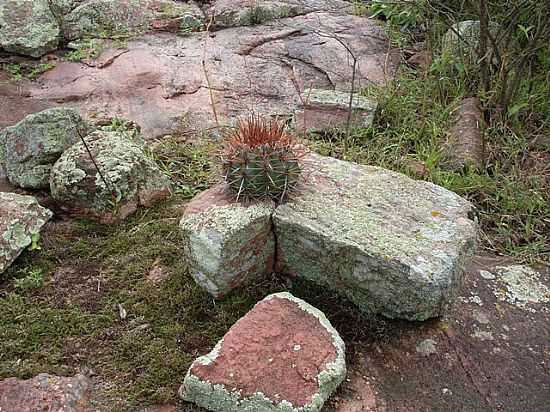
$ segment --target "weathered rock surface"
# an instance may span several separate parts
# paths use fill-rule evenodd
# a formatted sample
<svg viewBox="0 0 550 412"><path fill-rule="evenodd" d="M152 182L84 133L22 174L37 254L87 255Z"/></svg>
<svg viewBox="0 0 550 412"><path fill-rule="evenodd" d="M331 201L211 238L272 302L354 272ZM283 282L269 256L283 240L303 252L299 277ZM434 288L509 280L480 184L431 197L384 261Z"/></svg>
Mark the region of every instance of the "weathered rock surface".
<svg viewBox="0 0 550 412"><path fill-rule="evenodd" d="M170 181L161 171L153 160L146 155L142 142L129 133L99 130L84 138L101 173L98 172L82 141L68 148L53 166L50 177L50 185L52 196L61 206L74 213L91 217L106 223L121 220L137 210L138 205L149 207L157 200L167 197L170 193Z"/></svg>
<svg viewBox="0 0 550 412"><path fill-rule="evenodd" d="M541 299L550 288L550 270L546 267L530 268L514 265L512 259L500 256L476 256L469 264L460 295L450 312L444 319L412 324L401 324L392 338L381 342L376 339L354 345L353 355L347 357L349 367L348 378L339 391L338 400L330 401L329 409L339 412L450 411L487 412L543 411L547 409L550 386L547 364L550 329L550 306L548 300ZM350 325L351 331L360 326ZM339 332L344 335L345 330L340 327Z"/></svg>
<svg viewBox="0 0 550 412"><path fill-rule="evenodd" d="M52 214L49 210L40 206L35 198L31 196L26 196L5 192L0 192L0 273L2 273L21 253L25 248L32 244L33 240L37 240L41 229L47 221L51 218Z"/></svg>
<svg viewBox="0 0 550 412"><path fill-rule="evenodd" d="M350 93L330 90L314 89L306 89L302 94L300 109L296 111L294 120L296 129L306 132L319 132L327 129L347 126L349 116L350 126L361 127L369 127L372 123L377 106L376 102L357 94L354 95L350 106ZM351 115L349 114L350 110L351 105Z"/></svg>
<svg viewBox="0 0 550 412"><path fill-rule="evenodd" d="M206 10L208 20L212 19L213 24L215 28L223 28L262 24L269 21L287 17L293 17L317 11L335 11L340 12L350 8L350 4L340 0L260 0L252 2L248 0L215 0Z"/></svg>
<svg viewBox="0 0 550 412"><path fill-rule="evenodd" d="M50 8L48 0L4 0L0 2L0 48L4 48L6 51L35 57L39 57L48 52L56 49L58 44L60 33L60 28L58 22Z"/></svg>
<svg viewBox="0 0 550 412"><path fill-rule="evenodd" d="M180 389L180 397L212 411L299 412L320 411L324 403L345 378L346 373L344 344L337 332L321 312L307 303L287 293L277 293L269 296L259 303L244 317L236 323L210 353L197 359L190 368Z"/></svg>
<svg viewBox="0 0 550 412"><path fill-rule="evenodd" d="M308 160L311 171L302 193L276 209L273 219L277 241L277 271L307 279L346 295L363 311L380 313L391 318L403 318L411 320L424 320L444 313L461 282L464 263L474 251L477 238L477 223L472 220L473 208L471 204L452 192L427 182L413 180L403 175L376 167L362 166L312 154Z"/></svg>
<svg viewBox="0 0 550 412"><path fill-rule="evenodd" d="M49 177L52 166L65 150L79 140L79 134L83 136L87 135L91 128L75 109L65 108L54 108L30 115L14 126L7 128L0 133L0 164L4 164L7 176L12 184L25 188L37 189L49 187Z"/></svg>
<svg viewBox="0 0 550 412"><path fill-rule="evenodd" d="M145 32L151 29L179 32L188 32L193 31L201 27L203 23L203 14L199 7L193 2L177 2L170 0L91 0L78 5L64 16L62 29L64 38L68 40L74 40L88 36L97 37L113 37L117 35L137 34Z"/></svg>
<svg viewBox="0 0 550 412"><path fill-rule="evenodd" d="M358 58L357 89L372 83L382 84L392 76L398 55L387 56L388 44L383 29L373 20L337 12L324 12L320 11L292 18L278 19L262 25L224 29L211 34L197 33L184 37L169 33L158 33L127 42L127 51L109 60L109 64L101 67L92 67L72 62L61 62L53 69L44 74L37 82L25 87L17 99L17 108L25 108L35 104L67 105L78 109L89 118L102 115L125 117L141 125L146 138L172 133L182 127L192 130L200 130L215 125L210 96L211 89L219 118L224 121L253 110L257 113L290 117L300 103L300 95L306 88L348 90L351 83L352 69L348 62L348 52L335 40L318 34L320 20L323 24L323 33L336 33L345 38ZM13 115L10 110L0 113L0 123L9 124ZM205 62L210 84L206 81L202 61L205 49L206 56Z"/></svg>
<svg viewBox="0 0 550 412"><path fill-rule="evenodd" d="M480 107L480 102L478 98L464 98L456 110L454 117L454 123L451 129L450 137L445 148L445 152L447 159L445 166L451 170L460 170L467 166L479 170L483 167L484 154L483 125L484 122Z"/></svg>
<svg viewBox="0 0 550 412"><path fill-rule="evenodd" d="M13 412L17 411L22 412L54 411L59 412L85 412L91 410L88 398L91 384L85 376L81 375L77 375L73 377L61 377L45 374L40 374L33 378L28 380L21 380L14 378L10 378L0 381L0 411Z"/></svg>
<svg viewBox="0 0 550 412"><path fill-rule="evenodd" d="M247 280L272 272L275 249L274 235L272 231L271 216L275 205L271 202L261 202L245 205L234 202L234 196L229 194L225 185L218 185L203 193L188 204L180 224L183 237L183 248L186 262L195 281L216 298L221 297Z"/></svg>

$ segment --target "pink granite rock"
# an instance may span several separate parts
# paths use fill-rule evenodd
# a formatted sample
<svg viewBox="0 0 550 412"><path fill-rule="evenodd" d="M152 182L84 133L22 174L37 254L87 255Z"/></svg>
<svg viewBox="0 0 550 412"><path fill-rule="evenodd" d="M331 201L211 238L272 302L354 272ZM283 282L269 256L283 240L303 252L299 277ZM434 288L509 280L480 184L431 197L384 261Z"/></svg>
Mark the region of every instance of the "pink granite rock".
<svg viewBox="0 0 550 412"><path fill-rule="evenodd" d="M346 372L344 343L322 312L288 293L278 293L267 297L259 303L244 317L236 323L210 353L197 359L192 365L180 390L180 397L212 411L254 411L258 412L277 411L297 411L306 412L319 411L327 399L345 378Z"/></svg>
<svg viewBox="0 0 550 412"><path fill-rule="evenodd" d="M82 412L90 410L88 397L89 391L91 385L88 379L82 375L77 375L73 377L61 377L44 374L40 374L33 378L28 380L21 380L14 378L10 378L0 381L0 411L13 412L32 412L45 411L68 412Z"/></svg>

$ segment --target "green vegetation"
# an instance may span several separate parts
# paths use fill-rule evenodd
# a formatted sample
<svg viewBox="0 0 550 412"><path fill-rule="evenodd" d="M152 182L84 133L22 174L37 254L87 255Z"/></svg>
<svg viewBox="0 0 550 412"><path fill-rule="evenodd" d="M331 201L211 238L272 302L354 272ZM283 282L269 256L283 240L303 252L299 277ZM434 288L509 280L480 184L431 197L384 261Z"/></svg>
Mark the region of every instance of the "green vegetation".
<svg viewBox="0 0 550 412"><path fill-rule="evenodd" d="M21 64L15 63L8 63L3 65L2 66L2 70L8 73L11 78L16 81L20 81L24 79L30 80L34 80L47 71L53 68L55 64L49 63L25 63Z"/></svg>
<svg viewBox="0 0 550 412"><path fill-rule="evenodd" d="M44 279L43 278L43 270L39 268L37 269L30 268L25 271L27 274L21 278L15 279L14 283L15 289L33 289L40 288L43 284Z"/></svg>
<svg viewBox="0 0 550 412"><path fill-rule="evenodd" d="M105 47L105 40L100 38L96 39L86 39L74 42L70 45L74 48L65 54L64 58L69 61L77 62L85 60L95 59L100 56Z"/></svg>

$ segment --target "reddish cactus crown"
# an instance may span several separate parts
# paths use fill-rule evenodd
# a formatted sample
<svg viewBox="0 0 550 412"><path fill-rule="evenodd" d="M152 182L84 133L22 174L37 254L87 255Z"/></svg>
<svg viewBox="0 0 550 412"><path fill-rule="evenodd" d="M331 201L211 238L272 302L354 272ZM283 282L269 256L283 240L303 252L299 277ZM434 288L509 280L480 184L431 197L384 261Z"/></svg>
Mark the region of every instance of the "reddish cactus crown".
<svg viewBox="0 0 550 412"><path fill-rule="evenodd" d="M304 154L304 150L297 145L293 136L286 131L283 123L273 120L267 120L258 116L252 116L245 120L239 120L236 128L227 135L221 156L224 178L233 192L237 194L237 199L249 199L270 198L278 202L283 200L288 194L294 190L301 172L300 160Z"/></svg>

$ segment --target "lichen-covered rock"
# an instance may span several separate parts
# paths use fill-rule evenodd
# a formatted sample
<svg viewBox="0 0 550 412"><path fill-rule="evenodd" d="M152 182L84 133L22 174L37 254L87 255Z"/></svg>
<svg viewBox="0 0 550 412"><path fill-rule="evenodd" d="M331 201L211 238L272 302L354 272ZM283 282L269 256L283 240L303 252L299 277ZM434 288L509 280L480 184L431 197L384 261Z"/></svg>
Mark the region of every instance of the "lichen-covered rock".
<svg viewBox="0 0 550 412"><path fill-rule="evenodd" d="M196 30L202 25L203 17L201 10L194 2L181 3L170 0L92 0L79 5L63 18L63 36L70 41L87 36L100 37L111 37L122 34L146 32L150 29L187 32Z"/></svg>
<svg viewBox="0 0 550 412"><path fill-rule="evenodd" d="M322 312L288 293L279 293L268 296L260 302L244 317L239 320L209 354L199 358L192 364L179 391L181 397L211 411L220 412L313 412L320 411L324 403L340 384L346 376L345 349L343 341Z"/></svg>
<svg viewBox="0 0 550 412"><path fill-rule="evenodd" d="M216 28L222 28L252 25L264 23L273 20L288 17L292 17L316 11L339 11L349 8L349 4L340 0L262 0L251 2L248 0L215 0L207 10L206 13L213 21Z"/></svg>
<svg viewBox="0 0 550 412"><path fill-rule="evenodd" d="M39 57L48 52L56 49L58 44L60 33L60 28L58 22L51 10L48 0L2 0L0 3L0 47L5 49L6 51L35 57Z"/></svg>
<svg viewBox="0 0 550 412"><path fill-rule="evenodd" d="M479 48L480 34L480 22L475 20L468 20L456 23L447 31L443 38L442 45L442 54L448 58L453 59L460 59L462 63L471 66L476 65L480 58L477 52ZM496 36L498 32L499 26L495 23L491 23L489 27L492 36ZM488 41L488 55L487 59L492 60L494 56L492 42Z"/></svg>
<svg viewBox="0 0 550 412"><path fill-rule="evenodd" d="M275 205L269 201L246 204L237 203L224 185L217 185L200 195L188 204L180 223L183 239L183 250L189 270L195 281L215 297L219 298L249 279L272 272L275 247L274 236L272 231L271 216Z"/></svg>
<svg viewBox="0 0 550 412"><path fill-rule="evenodd" d="M5 269L11 265L24 249L38 239L40 231L47 221L51 218L52 214L49 210L40 206L34 197L5 192L0 192L0 273L3 273Z"/></svg>
<svg viewBox="0 0 550 412"><path fill-rule="evenodd" d="M349 115L350 107L350 93L341 91L317 89L306 89L302 94L300 108L296 111L294 120L296 129L306 132L319 132L327 129L347 126L349 116L350 126L361 127L369 127L372 123L377 106L377 102L355 93L351 102L351 116Z"/></svg>
<svg viewBox="0 0 550 412"><path fill-rule="evenodd" d="M277 271L310 280L344 294L363 311L380 313L388 317L421 320L439 316L444 313L461 282L463 265L475 249L477 237L477 224L473 217L473 208L471 204L454 193L431 183L413 180L401 174L376 167L362 166L312 154L308 159L310 171L303 193L277 208L273 217L277 241Z"/></svg>
<svg viewBox="0 0 550 412"><path fill-rule="evenodd" d="M98 130L87 136L85 140L92 157L88 153L84 144L80 142L68 148L53 166L50 177L50 187L53 198L63 207L75 214L93 217L105 223L122 220L135 211L139 205L149 207L155 201L170 195L170 180L146 153L141 141L133 138L131 134L124 132ZM96 168L96 164L100 172Z"/></svg>
<svg viewBox="0 0 550 412"><path fill-rule="evenodd" d="M42 373L31 379L27 380L21 380L14 378L10 378L0 381L0 411L21 411L30 412L47 411L70 412L81 412L90 411L89 398L89 392L91 388L91 383L88 378L82 375L77 375L73 377L59 377Z"/></svg>
<svg viewBox="0 0 550 412"><path fill-rule="evenodd" d="M83 136L87 135L91 129L84 119L74 109L64 108L52 108L38 113L29 115L17 124L4 130L0 137L0 163L4 163L7 176L11 183L24 188L37 189L49 187L49 177L52 166L65 150L79 140L79 133Z"/></svg>

